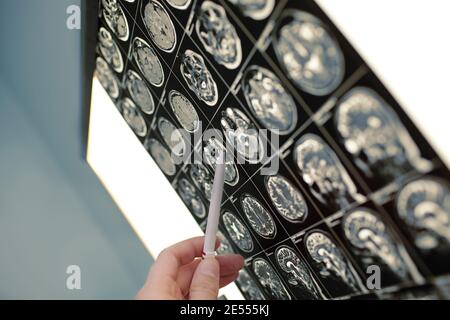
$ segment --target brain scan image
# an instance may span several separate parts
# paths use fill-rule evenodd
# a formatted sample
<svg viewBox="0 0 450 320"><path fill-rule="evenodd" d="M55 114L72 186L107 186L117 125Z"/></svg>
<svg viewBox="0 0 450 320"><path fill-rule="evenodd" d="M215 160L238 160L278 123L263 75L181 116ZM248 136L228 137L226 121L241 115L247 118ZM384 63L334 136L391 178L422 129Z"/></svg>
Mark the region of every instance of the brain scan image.
<svg viewBox="0 0 450 320"><path fill-rule="evenodd" d="M95 74L99 81L103 87L107 92L112 99L117 99L120 93L120 89L118 80L116 76L107 63L103 58L97 56L96 63L96 67Z"/></svg>
<svg viewBox="0 0 450 320"><path fill-rule="evenodd" d="M408 269L400 253L399 247L392 237L385 224L376 213L366 208L358 208L347 213L342 220L342 226L345 236L355 250L357 255L367 257L367 264L373 264L377 262L381 262L393 273L400 279L407 279L408 275Z"/></svg>
<svg viewBox="0 0 450 320"><path fill-rule="evenodd" d="M304 243L309 255L319 270L322 277L327 278L334 278L348 288L348 293L355 293L361 291L359 283L350 262L343 254L341 250L329 236L323 232L318 230L316 230L309 233L305 238Z"/></svg>
<svg viewBox="0 0 450 320"><path fill-rule="evenodd" d="M297 124L297 107L292 97L285 89L277 76L267 69L256 65L251 65L245 72L242 81L242 90L248 106L253 114L264 127L277 133L283 135L291 133Z"/></svg>
<svg viewBox="0 0 450 320"><path fill-rule="evenodd" d="M199 10L195 28L197 35L206 51L212 55L216 62L224 66L228 69L234 69L238 68L242 61L242 54L241 41L234 27L229 20L223 7L211 1L204 1Z"/></svg>
<svg viewBox="0 0 450 320"><path fill-rule="evenodd" d="M234 254L234 251L232 246L228 239L227 239L223 233L219 230L217 233L217 237L218 237L220 241L220 245L216 251L217 254L220 255L230 254Z"/></svg>
<svg viewBox="0 0 450 320"><path fill-rule="evenodd" d="M132 99L144 113L150 115L154 113L155 109L155 104L151 93L145 82L137 73L132 70L128 70L126 76L125 84L129 92Z"/></svg>
<svg viewBox="0 0 450 320"><path fill-rule="evenodd" d="M276 249L276 256L277 262L283 272L285 272L288 280L287 280L290 285L300 290L304 299L308 299L317 300L323 299L323 295L320 290L317 284L311 275L310 271L306 265L298 256L292 249L286 246L282 246Z"/></svg>
<svg viewBox="0 0 450 320"><path fill-rule="evenodd" d="M158 118L158 129L164 141L169 147L173 154L177 156L181 156L185 153L186 149L186 143L183 136L177 128L170 121L163 117Z"/></svg>
<svg viewBox="0 0 450 320"><path fill-rule="evenodd" d="M202 219L206 217L206 210L205 206L200 197L199 197L195 188L187 179L182 178L178 181L177 188L179 194L184 202L190 210L197 218Z"/></svg>
<svg viewBox="0 0 450 320"><path fill-rule="evenodd" d="M447 184L443 180L426 177L407 183L399 192L397 196L396 203L397 214L405 223L409 228L414 238L415 245L419 248L425 251L440 248L444 248L448 250L450 247L450 192Z"/></svg>
<svg viewBox="0 0 450 320"><path fill-rule="evenodd" d="M284 177L280 175L266 177L265 185L270 198L278 212L282 217L291 222L304 222L308 215L308 207L303 196L299 190L294 186Z"/></svg>
<svg viewBox="0 0 450 320"><path fill-rule="evenodd" d="M237 7L242 13L244 15L258 21L266 19L272 12L274 8L275 4L275 0L227 0L231 3Z"/></svg>
<svg viewBox="0 0 450 320"><path fill-rule="evenodd" d="M255 231L258 234L264 238L273 238L276 236L277 230L275 222L270 214L264 206L255 198L249 195L245 195L241 200L241 205L244 213L251 226Z"/></svg>
<svg viewBox="0 0 450 320"><path fill-rule="evenodd" d="M142 115L132 100L128 98L125 98L119 102L119 108L122 112L124 118L128 124L137 135L141 137L145 137L147 133L147 125Z"/></svg>
<svg viewBox="0 0 450 320"><path fill-rule="evenodd" d="M213 176L205 166L201 163L195 163L190 166L189 173L192 180L197 187L197 188L201 190L207 199L209 200L211 199L211 195L213 183Z"/></svg>
<svg viewBox="0 0 450 320"><path fill-rule="evenodd" d="M348 207L353 201L360 202L365 198L357 192L357 188L343 165L334 152L319 136L312 134L305 134L297 143L294 152L294 157L303 179L309 186L312 193L320 202L333 208L342 209Z"/></svg>
<svg viewBox="0 0 450 320"><path fill-rule="evenodd" d="M215 138L210 138L206 143L203 150L203 158L210 167L215 170L216 161L218 160L219 156L219 151L226 152L225 147ZM228 161L229 156L227 155L225 158L225 175L224 179L226 184L232 185L236 185L239 180L239 174L236 165L232 159Z"/></svg>
<svg viewBox="0 0 450 320"><path fill-rule="evenodd" d="M253 271L257 277L260 283L270 294L273 299L280 300L293 300L290 294L287 290L280 278L275 271L271 265L265 260L261 258L258 258L253 261Z"/></svg>
<svg viewBox="0 0 450 320"><path fill-rule="evenodd" d="M172 110L174 113L177 119L185 130L191 133L199 129L199 118L198 114L193 105L184 95L179 92L175 90L171 90L168 96L168 100Z"/></svg>
<svg viewBox="0 0 450 320"><path fill-rule="evenodd" d="M238 248L244 252L252 252L254 248L254 244L250 233L246 226L233 214L229 212L224 212L222 216L222 220L226 230L229 235Z"/></svg>
<svg viewBox="0 0 450 320"><path fill-rule="evenodd" d="M338 44L320 20L308 13L297 10L290 10L284 15L274 33L273 39L274 47L277 57L290 79L302 90L312 95L321 96L329 94L336 89L343 79L345 68L344 58L341 49Z"/></svg>
<svg viewBox="0 0 450 320"><path fill-rule="evenodd" d="M167 3L171 6L177 9L181 10L185 10L190 6L191 2L191 0L166 0Z"/></svg>
<svg viewBox="0 0 450 320"><path fill-rule="evenodd" d="M348 152L355 158L355 162L362 171L369 177L375 176L384 180L394 179L401 176L415 168L420 171L426 170L430 165L428 161L423 159L417 146L395 112L380 96L370 89L362 87L358 87L350 90L341 100L335 112L335 119L336 127Z"/></svg>
<svg viewBox="0 0 450 320"><path fill-rule="evenodd" d="M171 19L169 15L161 3L155 0L151 0L147 2L144 8L143 20L145 24L146 29L151 39L156 46L160 49L166 52L172 52L176 45L177 41L177 37L175 29Z"/></svg>
<svg viewBox="0 0 450 320"><path fill-rule="evenodd" d="M115 42L110 32L101 26L98 35L98 46L100 51L105 59L116 72L120 73L123 71L124 65L122 55L118 46Z"/></svg>
<svg viewBox="0 0 450 320"><path fill-rule="evenodd" d="M194 51L188 49L182 54L181 59L180 71L190 90L194 92L198 99L203 101L210 106L215 106L218 101L218 90L217 85L206 65L202 56Z"/></svg>
<svg viewBox="0 0 450 320"><path fill-rule="evenodd" d="M158 140L154 139L146 140L144 145L160 168L166 175L171 176L175 175L176 171L176 167L172 159L171 154Z"/></svg>
<svg viewBox="0 0 450 320"><path fill-rule="evenodd" d="M108 26L121 41L127 41L129 37L130 32L129 31L129 27L127 19L120 4L118 0L103 0L101 1L103 8L102 13L105 20Z"/></svg>
<svg viewBox="0 0 450 320"><path fill-rule="evenodd" d="M265 300L264 296L262 292L255 281L245 269L241 269L239 272L238 279L237 277L236 281L239 285L242 292L247 295L250 300Z"/></svg>
<svg viewBox="0 0 450 320"><path fill-rule="evenodd" d="M135 38L133 42L132 49L132 55L134 59L140 70L149 83L156 87L161 87L163 84L165 78L163 69L160 61L155 52L149 45L146 41L140 38Z"/></svg>
<svg viewBox="0 0 450 320"><path fill-rule="evenodd" d="M262 139L260 139L258 130L244 113L238 109L234 108L228 108L222 112L221 125L226 137L228 143L246 160L250 163L259 163L264 155L264 148L262 143Z"/></svg>

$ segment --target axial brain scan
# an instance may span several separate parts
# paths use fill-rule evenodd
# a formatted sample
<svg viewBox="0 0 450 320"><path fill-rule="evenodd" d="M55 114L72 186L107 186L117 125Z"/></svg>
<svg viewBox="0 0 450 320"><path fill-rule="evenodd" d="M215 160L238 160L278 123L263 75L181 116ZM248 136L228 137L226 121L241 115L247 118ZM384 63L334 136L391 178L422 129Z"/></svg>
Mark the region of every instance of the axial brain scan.
<svg viewBox="0 0 450 320"><path fill-rule="evenodd" d="M108 26L120 40L124 41L128 41L130 30L129 32L129 27L127 19L122 8L120 4L117 0L103 0L101 1L103 8L102 13L105 20Z"/></svg>
<svg viewBox="0 0 450 320"><path fill-rule="evenodd" d="M264 300L264 296L262 292L259 288L255 281L249 274L245 269L240 269L238 277L236 281L240 286L241 290L248 296L250 300Z"/></svg>
<svg viewBox="0 0 450 320"><path fill-rule="evenodd" d="M144 7L144 13L143 18L146 28L151 39L156 46L160 49L167 52L172 52L176 46L177 40L176 32L173 24L171 19L169 15L162 5L158 1L154 0L150 0Z"/></svg>
<svg viewBox="0 0 450 320"><path fill-rule="evenodd" d="M212 55L217 62L229 69L236 69L241 64L242 58L242 54L241 41L234 26L230 22L223 7L211 1L203 1L199 12L195 27L198 36L205 50Z"/></svg>
<svg viewBox="0 0 450 320"><path fill-rule="evenodd" d="M331 148L319 137L313 134L308 134L300 138L296 145L294 157L303 179L309 186L313 195L323 203L339 209L347 207L350 203L361 200L363 196L359 194L355 185L347 171Z"/></svg>
<svg viewBox="0 0 450 320"><path fill-rule="evenodd" d="M136 134L141 137L145 137L147 133L147 125L143 117L138 109L132 100L128 98L124 98L123 100L119 102L119 107L122 111L123 116L126 121Z"/></svg>
<svg viewBox="0 0 450 320"><path fill-rule="evenodd" d="M191 178L194 183L203 193L207 200L210 200L211 196L213 181L213 176L205 166L201 163L195 163L190 166L189 170L189 174Z"/></svg>
<svg viewBox="0 0 450 320"><path fill-rule="evenodd" d="M199 116L195 109L193 105L184 95L179 92L175 90L170 90L168 97L169 103L177 119L185 130L192 133L196 131L199 127Z"/></svg>
<svg viewBox="0 0 450 320"><path fill-rule="evenodd" d="M296 10L294 11L288 11L279 23L278 30L275 31L273 40L278 59L293 82L302 90L313 95L327 95L337 88L342 81L344 74L344 57L338 44L325 27L322 22L312 15L306 12Z"/></svg>
<svg viewBox="0 0 450 320"><path fill-rule="evenodd" d="M217 85L206 65L202 56L195 52L188 49L183 54L181 58L182 62L180 68L181 73L183 78L186 82L190 90L192 90L198 98L211 107L217 104L218 98L218 92Z"/></svg>
<svg viewBox="0 0 450 320"><path fill-rule="evenodd" d="M171 176L175 175L176 171L176 167L171 157L170 153L158 140L154 139L149 139L145 141L145 147L149 152L155 161L161 169L166 175Z"/></svg>
<svg viewBox="0 0 450 320"><path fill-rule="evenodd" d="M177 128L170 121L163 117L158 118L158 129L164 141L169 147L173 154L177 156L182 156L185 152L187 147L183 136Z"/></svg>
<svg viewBox="0 0 450 320"><path fill-rule="evenodd" d="M400 253L398 245L391 236L384 222L380 219L378 215L370 210L365 208L358 208L346 214L343 220L342 226L346 237L353 247L360 251L361 255L374 258L384 264L395 274L401 279L405 279L408 275L408 270Z"/></svg>
<svg viewBox="0 0 450 320"><path fill-rule="evenodd" d="M195 188L188 180L183 178L178 181L177 189L182 199L185 203L191 210L194 215L198 218L201 219L206 217L206 209L200 197L199 197Z"/></svg>
<svg viewBox="0 0 450 320"><path fill-rule="evenodd" d="M140 70L149 83L156 87L161 87L163 83L165 78L163 69L160 61L155 52L149 45L145 40L139 38L135 38L133 42L132 55L134 59Z"/></svg>
<svg viewBox="0 0 450 320"><path fill-rule="evenodd" d="M238 7L241 12L246 16L250 17L250 18L258 21L266 19L272 12L275 5L275 0L228 0L229 2Z"/></svg>
<svg viewBox="0 0 450 320"><path fill-rule="evenodd" d="M341 100L335 114L336 127L348 152L356 159L356 164L364 171L367 176L375 176L387 180L399 177L415 168L420 171L429 167L428 161L421 158L420 151L408 132L387 103L373 91L367 88L357 87L349 91Z"/></svg>
<svg viewBox="0 0 450 320"><path fill-rule="evenodd" d="M290 294L273 268L267 261L261 258L258 258L253 261L253 270L257 277L260 283L270 294L273 299L282 300L291 300L292 298Z"/></svg>
<svg viewBox="0 0 450 320"><path fill-rule="evenodd" d="M450 192L447 184L441 180L426 177L412 181L406 184L398 194L396 204L397 212L400 217L408 226L414 236L415 243L417 247L423 250L430 250L441 246L448 248L450 247Z"/></svg>
<svg viewBox="0 0 450 320"><path fill-rule="evenodd" d="M271 238L275 237L277 231L275 223L271 215L257 199L247 194L241 201L241 205L246 216L252 228L261 236L265 238Z"/></svg>
<svg viewBox="0 0 450 320"><path fill-rule="evenodd" d="M96 63L96 67L95 74L99 80L99 81L104 88L112 99L116 99L119 97L120 91L118 80L116 76L107 63L103 58L97 56Z"/></svg>
<svg viewBox="0 0 450 320"><path fill-rule="evenodd" d="M229 212L224 212L222 216L222 220L226 230L229 235L233 241L239 249L245 252L251 252L254 248L254 244L250 233L246 226L233 214Z"/></svg>
<svg viewBox="0 0 450 320"><path fill-rule="evenodd" d="M129 92L131 97L134 101L144 113L150 115L154 113L155 109L155 104L151 93L145 82L136 72L132 70L128 70L126 76L125 85Z"/></svg>
<svg viewBox="0 0 450 320"><path fill-rule="evenodd" d="M110 32L105 29L106 28L101 27L98 34L99 44L99 49L105 59L112 67L116 72L120 73L123 71L124 65L122 55L118 46L115 42Z"/></svg>
<svg viewBox="0 0 450 320"><path fill-rule="evenodd" d="M291 133L297 123L297 109L294 101L292 97L284 88L277 76L267 69L256 65L253 65L246 70L242 82L242 89L247 103L251 111L261 124L270 130L274 131L279 134L285 135Z"/></svg>
<svg viewBox="0 0 450 320"><path fill-rule="evenodd" d="M214 170L217 161L219 157L219 151L226 152L225 147L215 138L210 138L206 143L203 152L204 159L209 166ZM229 156L227 155L225 158L225 177L224 179L226 184L232 185L236 185L239 179L238 169L232 159L228 160Z"/></svg>

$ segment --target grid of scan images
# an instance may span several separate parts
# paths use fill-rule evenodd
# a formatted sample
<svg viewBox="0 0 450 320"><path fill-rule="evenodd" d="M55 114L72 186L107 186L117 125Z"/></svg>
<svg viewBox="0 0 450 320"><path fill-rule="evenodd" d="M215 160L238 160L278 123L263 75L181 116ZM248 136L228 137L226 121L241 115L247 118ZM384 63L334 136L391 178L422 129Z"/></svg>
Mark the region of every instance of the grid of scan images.
<svg viewBox="0 0 450 320"><path fill-rule="evenodd" d="M449 170L404 111L343 35L313 0L281 0L100 0L96 75L137 137L164 173L201 227L205 226L218 148L225 150L222 140L202 135L208 129L216 129L237 144L236 151L226 161L225 184L219 234L221 241L219 253L235 252L244 256L246 263L236 283L246 299L450 299L450 213ZM266 132L267 142L255 144L250 136L259 130ZM201 162L187 161L194 154L202 154ZM204 137L192 146L195 136ZM381 274L378 280L371 275Z"/></svg>

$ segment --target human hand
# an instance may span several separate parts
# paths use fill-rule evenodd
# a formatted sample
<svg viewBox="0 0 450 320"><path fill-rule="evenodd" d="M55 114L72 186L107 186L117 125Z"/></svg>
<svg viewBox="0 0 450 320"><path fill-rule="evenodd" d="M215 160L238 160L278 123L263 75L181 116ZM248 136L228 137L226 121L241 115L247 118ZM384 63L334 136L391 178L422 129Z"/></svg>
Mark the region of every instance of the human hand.
<svg viewBox="0 0 450 320"><path fill-rule="evenodd" d="M239 270L244 266L244 258L239 255L225 255L201 259L204 241L204 237L196 237L178 243L162 251L156 260L150 271L146 282L141 290L137 294L136 299L149 300L208 300L217 299L219 288L223 287L237 279ZM220 241L216 240L216 248L220 245Z"/></svg>

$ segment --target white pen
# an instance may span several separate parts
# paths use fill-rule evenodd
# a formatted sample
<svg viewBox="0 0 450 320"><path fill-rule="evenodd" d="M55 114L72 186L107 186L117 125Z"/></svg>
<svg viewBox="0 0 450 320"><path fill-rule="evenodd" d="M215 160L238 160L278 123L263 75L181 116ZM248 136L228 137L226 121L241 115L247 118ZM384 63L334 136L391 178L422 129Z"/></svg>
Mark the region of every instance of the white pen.
<svg viewBox="0 0 450 320"><path fill-rule="evenodd" d="M216 256L215 249L215 245L218 228L222 198L224 182L225 162L225 152L221 152L216 162L214 178L207 222L207 226L205 234L205 239L203 251L203 258L212 257Z"/></svg>

